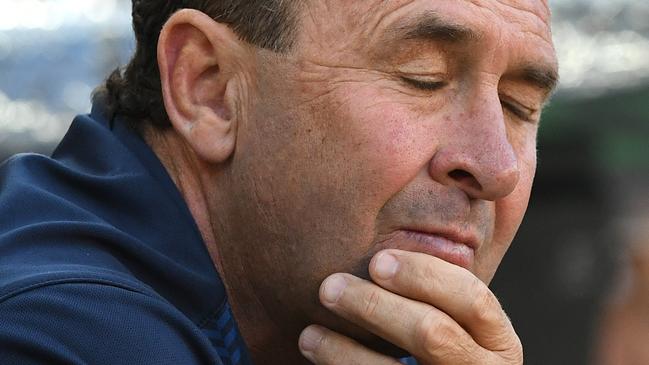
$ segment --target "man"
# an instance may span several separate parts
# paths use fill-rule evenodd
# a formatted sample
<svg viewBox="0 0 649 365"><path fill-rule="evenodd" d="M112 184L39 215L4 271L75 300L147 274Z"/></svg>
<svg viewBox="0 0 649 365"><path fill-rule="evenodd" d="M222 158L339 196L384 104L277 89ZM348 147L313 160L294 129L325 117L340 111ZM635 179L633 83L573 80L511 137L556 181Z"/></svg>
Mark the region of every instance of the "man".
<svg viewBox="0 0 649 365"><path fill-rule="evenodd" d="M547 1L416 0L408 1L250 1L133 1L133 16L138 50L123 74L115 72L96 96L92 115L79 117L51 158L29 155L8 160L1 172L0 266L2 270L0 357L1 363L152 364L254 363L259 364L393 364L408 353L421 364L522 364L522 349L513 327L487 286L515 234L526 210L536 164L536 136L541 110L557 80Z"/></svg>

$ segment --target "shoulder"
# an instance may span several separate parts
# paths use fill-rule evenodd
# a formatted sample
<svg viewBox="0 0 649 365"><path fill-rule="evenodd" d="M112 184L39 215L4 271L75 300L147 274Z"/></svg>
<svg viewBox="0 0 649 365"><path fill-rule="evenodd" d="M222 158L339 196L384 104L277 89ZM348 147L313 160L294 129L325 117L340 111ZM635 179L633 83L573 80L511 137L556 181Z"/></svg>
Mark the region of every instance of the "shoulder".
<svg viewBox="0 0 649 365"><path fill-rule="evenodd" d="M219 364L218 357L208 339L197 326L217 308L221 297L216 294L225 292L188 210L152 175L106 127L81 116L73 125L52 157L36 155L19 155L0 165L0 364Z"/></svg>
<svg viewBox="0 0 649 365"><path fill-rule="evenodd" d="M45 283L2 297L0 307L0 364L46 364L55 363L78 364L220 364L218 357L208 340L193 323L174 307L161 298L144 292L128 284L109 280L86 280L76 279Z"/></svg>

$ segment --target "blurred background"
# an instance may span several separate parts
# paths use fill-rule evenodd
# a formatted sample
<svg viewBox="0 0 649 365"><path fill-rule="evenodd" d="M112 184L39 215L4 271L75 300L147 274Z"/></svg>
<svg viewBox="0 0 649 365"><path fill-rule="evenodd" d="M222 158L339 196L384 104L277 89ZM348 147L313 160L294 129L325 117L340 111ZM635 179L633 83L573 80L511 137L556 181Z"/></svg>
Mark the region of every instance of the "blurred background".
<svg viewBox="0 0 649 365"><path fill-rule="evenodd" d="M527 364L616 364L649 364L649 355L642 361L640 352L649 350L649 173L649 0L549 0L554 12L554 35L561 66L561 86L545 114L539 138L539 168L529 211L521 230L492 285L516 327L525 347ZM67 129L74 115L90 111L90 93L112 69L127 62L134 48L130 25L130 0L0 0L0 161L18 152L50 153Z"/></svg>

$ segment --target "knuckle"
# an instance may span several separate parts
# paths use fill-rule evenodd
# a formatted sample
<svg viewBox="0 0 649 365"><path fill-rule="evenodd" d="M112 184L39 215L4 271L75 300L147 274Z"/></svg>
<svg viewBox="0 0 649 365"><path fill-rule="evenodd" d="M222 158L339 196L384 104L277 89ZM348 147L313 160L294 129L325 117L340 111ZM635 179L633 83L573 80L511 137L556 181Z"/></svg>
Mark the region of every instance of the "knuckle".
<svg viewBox="0 0 649 365"><path fill-rule="evenodd" d="M419 325L417 332L417 338L421 349L424 354L431 358L435 358L444 357L447 352L449 352L452 346L456 341L459 335L452 325L436 311L431 308L425 315Z"/></svg>
<svg viewBox="0 0 649 365"><path fill-rule="evenodd" d="M372 318L376 316L379 306L381 301L380 294L377 289L371 289L367 294L364 299L363 305L362 314L364 318Z"/></svg>
<svg viewBox="0 0 649 365"><path fill-rule="evenodd" d="M477 324L479 326L486 326L502 320L503 315L501 305L495 296L486 286L486 285L476 278L474 283L472 292L474 295L470 305L470 311L473 323Z"/></svg>

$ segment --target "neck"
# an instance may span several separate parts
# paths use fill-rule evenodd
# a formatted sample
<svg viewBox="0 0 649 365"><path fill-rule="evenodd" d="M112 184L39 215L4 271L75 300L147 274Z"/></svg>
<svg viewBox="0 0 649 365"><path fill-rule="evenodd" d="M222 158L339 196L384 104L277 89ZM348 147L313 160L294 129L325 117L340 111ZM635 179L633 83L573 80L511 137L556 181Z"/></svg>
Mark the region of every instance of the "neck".
<svg viewBox="0 0 649 365"><path fill-rule="evenodd" d="M143 135L146 142L152 149L165 168L184 199L196 223L213 261L218 264L220 260L216 247L216 240L211 222L208 206L208 193L203 182L208 169L205 162L199 160L179 135L172 130L156 130L152 127L144 131Z"/></svg>
<svg viewBox="0 0 649 365"><path fill-rule="evenodd" d="M236 252L236 245L220 245L217 236L215 213L208 204L211 200L210 181L215 184L211 172L214 168L197 157L181 137L171 129L162 131L149 129L143 133L145 140L160 160L183 197L197 225L209 254L226 288L229 302L242 335L256 364L309 364L299 353L297 345L297 336L282 336L283 332L273 320L255 294L254 288L246 278L245 266L240 256Z"/></svg>

